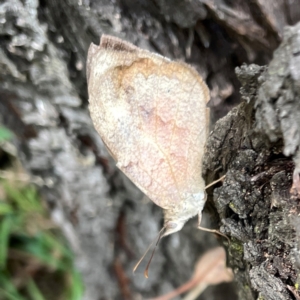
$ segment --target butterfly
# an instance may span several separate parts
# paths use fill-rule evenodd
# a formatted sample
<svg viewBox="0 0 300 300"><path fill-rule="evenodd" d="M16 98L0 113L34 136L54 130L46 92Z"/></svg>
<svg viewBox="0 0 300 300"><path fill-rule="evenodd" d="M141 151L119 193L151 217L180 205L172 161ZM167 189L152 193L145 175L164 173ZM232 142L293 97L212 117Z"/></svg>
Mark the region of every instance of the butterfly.
<svg viewBox="0 0 300 300"><path fill-rule="evenodd" d="M94 126L114 159L118 168L156 204L162 208L164 213L164 227L159 237L168 235L180 230L188 220L198 214L200 223L203 208L206 200L205 183L202 177L202 163L209 127L209 109L207 105L210 98L209 90L202 78L193 68L183 62L175 62L157 54L141 49L130 43L112 36L102 35L100 45L90 44L87 61L87 76L89 99L89 109Z"/></svg>

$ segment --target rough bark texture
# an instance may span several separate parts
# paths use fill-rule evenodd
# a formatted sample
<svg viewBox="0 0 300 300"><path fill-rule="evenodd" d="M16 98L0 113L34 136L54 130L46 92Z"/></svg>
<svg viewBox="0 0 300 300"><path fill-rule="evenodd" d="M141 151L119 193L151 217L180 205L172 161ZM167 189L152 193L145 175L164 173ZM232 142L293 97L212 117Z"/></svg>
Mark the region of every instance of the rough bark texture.
<svg viewBox="0 0 300 300"><path fill-rule="evenodd" d="M300 27L283 28L300 20L300 9L297 1L280 0L276 1L168 0L139 1L129 0L111 1L65 0L61 1L3 0L0 4L0 37L1 121L17 133L16 142L24 165L30 173L44 179L40 189L51 210L53 218L61 227L74 250L86 286L85 299L139 299L169 291L189 278L196 260L206 250L217 243L214 236L195 230L196 220L191 220L180 233L163 240L152 263L148 281L143 278L140 272L134 277L131 270L137 259L155 237L161 226L162 212L143 196L116 168L95 131L87 111L87 99L85 69L86 52L91 42L98 43L101 33L111 34L124 38L139 46L172 58L181 59L195 66L208 83L212 97L211 103L214 119L224 115L240 101L239 83L233 69L244 62L262 65L268 64L275 49L284 40L268 67L244 66L236 71L242 84L243 102L217 123L210 137L205 163L207 183L225 173L227 177L223 185L210 192L208 204L232 242L228 246L229 262L235 273L238 299L257 299L259 295L264 299L297 299L295 288L298 284L300 223L298 217L297 179L299 184L299 161ZM199 299L236 299L232 286L223 284L215 288L210 287ZM290 195L292 180L296 191Z"/></svg>

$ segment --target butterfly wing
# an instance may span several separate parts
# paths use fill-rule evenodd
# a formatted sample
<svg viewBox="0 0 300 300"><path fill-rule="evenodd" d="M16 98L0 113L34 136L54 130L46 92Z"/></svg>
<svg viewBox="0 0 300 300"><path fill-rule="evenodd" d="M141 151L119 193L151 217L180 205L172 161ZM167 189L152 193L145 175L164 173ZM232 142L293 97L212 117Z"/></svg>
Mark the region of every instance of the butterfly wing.
<svg viewBox="0 0 300 300"><path fill-rule="evenodd" d="M163 208L168 209L175 206L185 198L186 193L196 193L204 190L204 183L201 173L202 160L207 134L208 121L206 104L209 99L209 92L207 87L195 70L185 64L174 62L160 56L138 48L131 44L110 36L102 36L100 46L91 45L88 58L88 82L90 109L92 119L95 127L117 162L117 166L155 203Z"/></svg>

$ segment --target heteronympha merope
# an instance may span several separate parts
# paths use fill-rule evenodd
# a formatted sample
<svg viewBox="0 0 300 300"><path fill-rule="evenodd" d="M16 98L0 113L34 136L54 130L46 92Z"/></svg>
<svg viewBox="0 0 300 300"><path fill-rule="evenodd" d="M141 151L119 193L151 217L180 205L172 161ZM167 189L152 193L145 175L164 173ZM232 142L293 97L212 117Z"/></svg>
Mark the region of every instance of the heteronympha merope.
<svg viewBox="0 0 300 300"><path fill-rule="evenodd" d="M209 89L199 74L192 67L180 62L174 62L164 57L139 48L132 44L111 36L103 35L99 46L91 44L88 52L87 65L87 73L90 113L95 127L113 157L117 163L117 167L125 173L154 203L163 208L164 214L164 227L161 236L165 236L180 230L189 219L198 214L200 218L206 200L205 183L202 177L202 162L209 126L209 109L205 106L209 100Z"/></svg>

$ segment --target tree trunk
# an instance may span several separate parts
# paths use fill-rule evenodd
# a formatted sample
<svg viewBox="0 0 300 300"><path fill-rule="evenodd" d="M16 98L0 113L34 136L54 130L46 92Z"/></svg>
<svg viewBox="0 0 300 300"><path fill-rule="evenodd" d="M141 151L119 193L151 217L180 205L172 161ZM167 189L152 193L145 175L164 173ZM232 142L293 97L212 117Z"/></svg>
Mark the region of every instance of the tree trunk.
<svg viewBox="0 0 300 300"><path fill-rule="evenodd" d="M210 189L208 203L213 213L205 215L203 226L221 226L221 230L229 236L231 243L227 246L229 263L235 274L235 285L225 284L208 288L199 299L247 299L298 299L299 248L300 226L299 217L300 129L300 25L284 29L285 25L293 25L300 20L300 6L296 1L282 0L272 1L172 0L133 1L51 0L2 0L0 4L0 35L1 121L17 134L16 141L22 161L29 173L42 179L40 190L48 204L53 218L62 229L74 251L77 265L83 277L86 288L84 299L138 299L155 296L171 290L184 282L191 276L196 260L204 251L218 243L214 236L196 229L197 220L191 220L180 233L166 238L161 242L150 268L149 279L145 280L140 272L133 277L131 268L157 234L162 224L161 210L143 197L142 193L117 169L92 125L87 109L87 98L85 64L88 46L92 42L98 44L101 33L116 35L140 46L173 59L184 60L195 67L207 82L211 90L211 106L214 121L226 115L216 123L208 141L204 173L208 183L226 173L225 183ZM243 103L234 108L240 101L238 76L241 83ZM237 69L237 77L233 70L244 63L270 66L245 65ZM270 63L272 53L281 44Z"/></svg>

